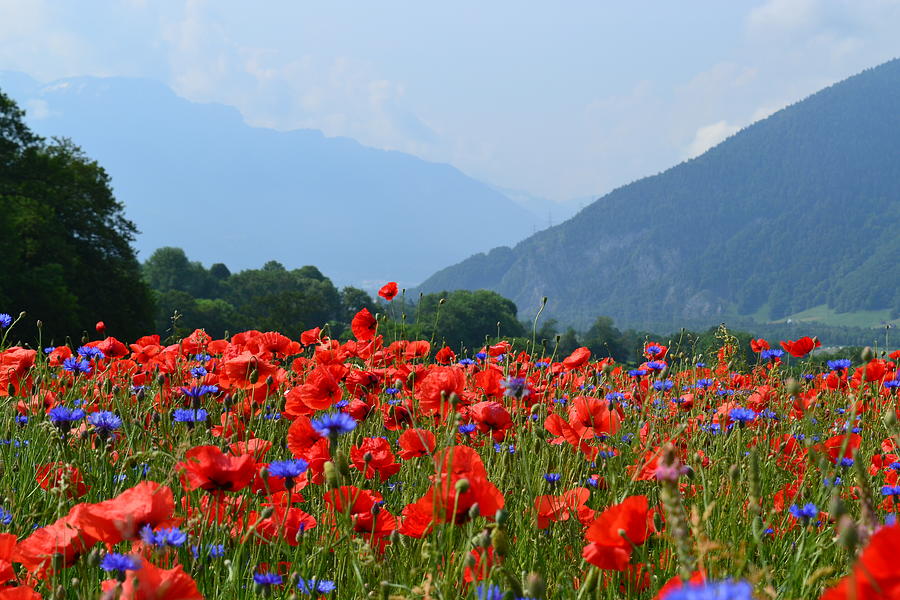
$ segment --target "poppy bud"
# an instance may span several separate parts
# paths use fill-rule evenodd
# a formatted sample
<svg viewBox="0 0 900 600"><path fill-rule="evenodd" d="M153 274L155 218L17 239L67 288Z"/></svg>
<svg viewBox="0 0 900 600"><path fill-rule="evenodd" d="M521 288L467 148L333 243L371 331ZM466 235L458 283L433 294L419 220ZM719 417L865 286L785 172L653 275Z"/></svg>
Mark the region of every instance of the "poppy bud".
<svg viewBox="0 0 900 600"><path fill-rule="evenodd" d="M860 356L862 361L867 363L871 361L875 358L875 352L869 345L863 348Z"/></svg>
<svg viewBox="0 0 900 600"><path fill-rule="evenodd" d="M491 534L490 540L496 554L504 558L508 554L509 546L508 538L506 532L497 527Z"/></svg>
<svg viewBox="0 0 900 600"><path fill-rule="evenodd" d="M478 503L473 503L470 508L468 512L468 516L473 519L480 516L480 508Z"/></svg>
<svg viewBox="0 0 900 600"><path fill-rule="evenodd" d="M248 375L247 380L252 384L257 383L259 376L259 371L255 368L251 368Z"/></svg>
<svg viewBox="0 0 900 600"><path fill-rule="evenodd" d="M855 553L856 547L859 541L859 533L855 521L848 515L843 515L840 520L838 526L839 531L838 538L839 542L846 548L851 555Z"/></svg>
<svg viewBox="0 0 900 600"><path fill-rule="evenodd" d="M496 512L495 516L495 520L499 526L505 525L508 520L509 514L505 509L501 508Z"/></svg>
<svg viewBox="0 0 900 600"><path fill-rule="evenodd" d="M8 396L12 397L16 395L16 391L15 387L12 383L8 383L7 390Z"/></svg>
<svg viewBox="0 0 900 600"><path fill-rule="evenodd" d="M266 385L270 387L272 386L274 382L274 377L273 379L272 375L268 375L266 379Z"/></svg>
<svg viewBox="0 0 900 600"><path fill-rule="evenodd" d="M366 464L370 463L373 459L374 458L371 452L367 452L363 454L363 459Z"/></svg>
<svg viewBox="0 0 900 600"><path fill-rule="evenodd" d="M473 568L476 564L476 558L470 553L468 554L467 554L464 560L464 565L470 568Z"/></svg>
<svg viewBox="0 0 900 600"><path fill-rule="evenodd" d="M460 402L460 397L454 392L450 394L449 399L451 406L456 407Z"/></svg>
<svg viewBox="0 0 900 600"><path fill-rule="evenodd" d="M95 330L99 333L101 334L105 332L106 327L104 322L102 321L98 321L95 326Z"/></svg>
<svg viewBox="0 0 900 600"><path fill-rule="evenodd" d="M535 572L533 572L528 574L525 585L525 589L527 597L537 600L542 600L546 593L546 585L541 575Z"/></svg>
<svg viewBox="0 0 900 600"><path fill-rule="evenodd" d="M846 505L843 500L839 495L835 494L831 499L829 506L829 513L832 517L839 518L843 516L847 513Z"/></svg>
<svg viewBox="0 0 900 600"><path fill-rule="evenodd" d="M470 484L469 480L465 478L460 478L462 479L457 480L454 487L458 494L462 494L466 493L470 488Z"/></svg>
<svg viewBox="0 0 900 600"><path fill-rule="evenodd" d="M36 321L36 326L38 329L42 329L43 325L42 319L41 321L40 319Z"/></svg>
<svg viewBox="0 0 900 600"><path fill-rule="evenodd" d="M799 383L796 379L790 378L785 381L785 389L788 395L792 397L798 395L801 391L801 387Z"/></svg>
<svg viewBox="0 0 900 600"><path fill-rule="evenodd" d="M330 489L336 489L340 487L340 476L336 467L333 461L329 461L324 464L324 472L326 483Z"/></svg>
<svg viewBox="0 0 900 600"><path fill-rule="evenodd" d="M396 530L391 531L390 536L389 534L389 539L392 544L396 544L400 542L401 541L401 537L398 530L394 529Z"/></svg>
<svg viewBox="0 0 900 600"><path fill-rule="evenodd" d="M882 416L882 420L886 427L891 428L895 427L898 423L898 419L897 414L894 408L888 407Z"/></svg>
<svg viewBox="0 0 900 600"><path fill-rule="evenodd" d="M442 305L446 303L446 299L444 298L440 298L438 304L441 305Z"/></svg>
<svg viewBox="0 0 900 600"><path fill-rule="evenodd" d="M267 467L262 467L259 472L259 475L261 479L267 479L269 475L269 471L268 471Z"/></svg>
<svg viewBox="0 0 900 600"><path fill-rule="evenodd" d="M27 311L21 311L19 314L18 319L21 319L25 317L27 313L25 312Z"/></svg>
<svg viewBox="0 0 900 600"><path fill-rule="evenodd" d="M346 455L343 451L337 451L334 462L340 474L344 476L349 476L350 472L349 467L349 462Z"/></svg>
<svg viewBox="0 0 900 600"><path fill-rule="evenodd" d="M739 464L732 464L729 468L729 476L733 483L738 483L741 478L741 472Z"/></svg>

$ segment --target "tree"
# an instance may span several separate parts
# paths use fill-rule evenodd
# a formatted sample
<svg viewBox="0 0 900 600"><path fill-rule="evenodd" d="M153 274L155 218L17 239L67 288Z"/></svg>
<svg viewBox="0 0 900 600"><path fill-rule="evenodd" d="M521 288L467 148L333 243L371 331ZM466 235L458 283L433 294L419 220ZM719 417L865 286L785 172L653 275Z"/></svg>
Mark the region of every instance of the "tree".
<svg viewBox="0 0 900 600"><path fill-rule="evenodd" d="M422 296L418 309L418 322L424 334L453 346L460 344L470 349L480 348L484 343L486 337L493 339L498 335L508 338L525 336L525 329L516 317L517 307L513 302L492 291L484 290L473 291L458 290L450 293L430 294Z"/></svg>
<svg viewBox="0 0 900 600"><path fill-rule="evenodd" d="M599 357L611 356L618 362L628 361L629 353L622 332L614 326L612 318L604 316L599 316L585 333L583 342L591 351L594 356Z"/></svg>
<svg viewBox="0 0 900 600"><path fill-rule="evenodd" d="M76 336L101 319L113 335L130 338L147 332L152 323L153 306L149 290L141 278L139 266L131 244L137 232L135 225L124 217L123 206L112 194L109 176L96 162L90 160L69 140L54 140L49 143L32 133L22 121L24 114L9 97L0 92L0 212L0 301L7 312L23 310L44 323L43 341L61 340L67 335ZM17 335L26 340L36 334L35 326L25 326Z"/></svg>

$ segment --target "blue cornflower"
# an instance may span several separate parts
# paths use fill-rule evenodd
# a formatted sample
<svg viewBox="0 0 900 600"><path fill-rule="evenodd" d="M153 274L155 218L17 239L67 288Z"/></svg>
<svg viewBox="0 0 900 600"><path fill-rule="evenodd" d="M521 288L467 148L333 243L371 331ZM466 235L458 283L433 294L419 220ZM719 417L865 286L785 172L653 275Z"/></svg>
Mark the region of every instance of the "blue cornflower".
<svg viewBox="0 0 900 600"><path fill-rule="evenodd" d="M312 426L318 433L324 437L336 438L338 436L353 431L357 424L353 417L343 412L325 414L320 418L312 420Z"/></svg>
<svg viewBox="0 0 900 600"><path fill-rule="evenodd" d="M896 471L900 471L900 461L894 461L888 465L888 467Z"/></svg>
<svg viewBox="0 0 900 600"><path fill-rule="evenodd" d="M81 346L76 351L78 355L85 359L101 359L105 358L105 354L99 348L90 346Z"/></svg>
<svg viewBox="0 0 900 600"><path fill-rule="evenodd" d="M795 503L789 507L789 512L796 518L808 522L809 520L818 516L819 511L816 505L812 503L808 503L801 507Z"/></svg>
<svg viewBox="0 0 900 600"><path fill-rule="evenodd" d="M349 404L348 400L344 399L342 399L332 404L332 408L341 409L349 405Z"/></svg>
<svg viewBox="0 0 900 600"><path fill-rule="evenodd" d="M853 465L855 461L851 458L849 457L845 457L840 460L840 466L845 467L849 467Z"/></svg>
<svg viewBox="0 0 900 600"><path fill-rule="evenodd" d="M81 373L89 374L93 369L87 360L80 360L75 357L69 357L64 360L62 366L65 371L72 372L76 374Z"/></svg>
<svg viewBox="0 0 900 600"><path fill-rule="evenodd" d="M658 371L656 370L661 370L667 367L667 364L663 361L651 361L646 363L646 367L651 370Z"/></svg>
<svg viewBox="0 0 900 600"><path fill-rule="evenodd" d="M851 361L848 359L838 359L836 360L831 360L827 361L827 365L830 370L835 371L839 371L848 369L851 365Z"/></svg>
<svg viewBox="0 0 900 600"><path fill-rule="evenodd" d="M535 368L542 369L547 367L550 366L550 363L543 361L539 361L534 364Z"/></svg>
<svg viewBox="0 0 900 600"><path fill-rule="evenodd" d="M288 479L298 477L308 469L308 462L302 459L292 459L283 461L274 461L269 464L267 469L270 477L283 478Z"/></svg>
<svg viewBox="0 0 900 600"><path fill-rule="evenodd" d="M681 587L672 590L666 594L666 600L753 600L751 584L745 581L737 581L726 580L722 581L708 581L700 583L685 582Z"/></svg>
<svg viewBox="0 0 900 600"><path fill-rule="evenodd" d="M760 357L764 360L772 360L780 358L784 355L784 351L780 349L771 349L767 350L763 350L760 354Z"/></svg>
<svg viewBox="0 0 900 600"><path fill-rule="evenodd" d="M883 383L883 387L890 389L900 388L900 379L894 379L892 380L888 380Z"/></svg>
<svg viewBox="0 0 900 600"><path fill-rule="evenodd" d="M802 377L804 380L809 381L815 379L815 375L813 374L803 374Z"/></svg>
<svg viewBox="0 0 900 600"><path fill-rule="evenodd" d="M645 355L654 356L662 352L662 348L657 345L649 345L644 349Z"/></svg>
<svg viewBox="0 0 900 600"><path fill-rule="evenodd" d="M611 392L605 395L605 399L609 402L621 402L625 400L625 396L621 393L617 392Z"/></svg>
<svg viewBox="0 0 900 600"><path fill-rule="evenodd" d="M566 405L568 400L568 399L564 397L560 397L558 398L554 398L553 401L555 404Z"/></svg>
<svg viewBox="0 0 900 600"><path fill-rule="evenodd" d="M10 314L4 313L0 313L0 328L6 328L10 326L13 320Z"/></svg>
<svg viewBox="0 0 900 600"><path fill-rule="evenodd" d="M191 377L197 378L201 378L209 374L205 367L201 366L196 366L190 369Z"/></svg>
<svg viewBox="0 0 900 600"><path fill-rule="evenodd" d="M736 421L743 425L743 424L754 421L757 417L757 413L751 409L742 407L732 409L729 413L729 417L734 421Z"/></svg>
<svg viewBox="0 0 900 600"><path fill-rule="evenodd" d="M324 594L330 593L336 589L336 585L333 580L328 580L313 578L305 580L301 578L297 584L297 588L304 593L311 595L315 593Z"/></svg>
<svg viewBox="0 0 900 600"><path fill-rule="evenodd" d="M468 358L463 358L458 361L458 364L464 366L468 366L476 364L476 363L477 362L472 359Z"/></svg>
<svg viewBox="0 0 900 600"><path fill-rule="evenodd" d="M632 377L639 378L647 374L647 371L643 369L635 369L628 371L628 375Z"/></svg>
<svg viewBox="0 0 900 600"><path fill-rule="evenodd" d="M389 387L384 390L384 393L388 395L395 395L399 393L400 392L400 388Z"/></svg>
<svg viewBox="0 0 900 600"><path fill-rule="evenodd" d="M482 352L478 352L475 356L478 360L484 360L488 356L486 353Z"/></svg>
<svg viewBox="0 0 900 600"><path fill-rule="evenodd" d="M29 419L27 415L16 415L15 420L16 424L22 426L26 425L29 421Z"/></svg>
<svg viewBox="0 0 900 600"><path fill-rule="evenodd" d="M714 380L710 378L700 378L696 383L696 387L703 389L711 387L715 384Z"/></svg>
<svg viewBox="0 0 900 600"><path fill-rule="evenodd" d="M504 396L507 397L521 398L529 396L531 393L527 385L527 381L525 378L509 377L500 381L500 385L504 388Z"/></svg>
<svg viewBox="0 0 900 600"><path fill-rule="evenodd" d="M107 553L101 561L100 566L103 570L110 572L114 571L120 574L124 574L127 571L139 570L143 566L139 557L114 553Z"/></svg>
<svg viewBox="0 0 900 600"><path fill-rule="evenodd" d="M187 535L177 527L167 528L161 528L154 532L149 525L145 525L140 531L140 536L145 543L158 547L181 547L187 540Z"/></svg>
<svg viewBox="0 0 900 600"><path fill-rule="evenodd" d="M63 406L58 406L53 408L48 412L48 416L51 422L62 431L67 432L75 421L81 420L85 416L85 412L81 409L73 409Z"/></svg>
<svg viewBox="0 0 900 600"><path fill-rule="evenodd" d="M458 431L460 434L467 435L472 433L477 429L476 424L463 424L458 427Z"/></svg>
<svg viewBox="0 0 900 600"><path fill-rule="evenodd" d="M256 573L252 576L256 585L267 588L273 585L281 585L283 582L283 577L276 573Z"/></svg>
<svg viewBox="0 0 900 600"><path fill-rule="evenodd" d="M183 387L179 388L183 395L193 398L200 398L205 395L211 393L219 393L219 388L214 385L199 385L201 386Z"/></svg>
<svg viewBox="0 0 900 600"><path fill-rule="evenodd" d="M721 432L721 425L717 423L712 423L707 426L701 426L701 430L702 429L714 435Z"/></svg>
<svg viewBox="0 0 900 600"><path fill-rule="evenodd" d="M208 417L208 412L204 409L175 409L173 412L173 421L191 424L199 422L205 422Z"/></svg>
<svg viewBox="0 0 900 600"><path fill-rule="evenodd" d="M7 525L11 524L13 517L11 513L0 506L0 524Z"/></svg>
<svg viewBox="0 0 900 600"><path fill-rule="evenodd" d="M211 558L217 558L223 556L225 553L224 545L218 544L208 544L206 547L206 555ZM200 558L200 546L192 544L191 549L192 554L196 558Z"/></svg>
<svg viewBox="0 0 900 600"><path fill-rule="evenodd" d="M491 584L492 585L478 585L476 589L478 600L502 600L504 594L502 590L499 586Z"/></svg>
<svg viewBox="0 0 900 600"><path fill-rule="evenodd" d="M885 485L887 486L883 486L881 492L883 496L900 496L900 486L889 486Z"/></svg>
<svg viewBox="0 0 900 600"><path fill-rule="evenodd" d="M561 473L547 473L542 476L548 483L553 484L558 483L561 478Z"/></svg>
<svg viewBox="0 0 900 600"><path fill-rule="evenodd" d="M658 391L666 391L670 390L674 386L674 382L670 380L658 380L653 383L653 388Z"/></svg>
<svg viewBox="0 0 900 600"><path fill-rule="evenodd" d="M777 420L778 416L776 412L770 409L766 408L759 413L759 416L764 417L762 418Z"/></svg>
<svg viewBox="0 0 900 600"><path fill-rule="evenodd" d="M199 353L194 356L194 360L200 362L205 362L209 361L213 357L207 353Z"/></svg>
<svg viewBox="0 0 900 600"><path fill-rule="evenodd" d="M836 487L842 485L842 480L840 477L836 477L833 481L829 478L823 478L823 487Z"/></svg>
<svg viewBox="0 0 900 600"><path fill-rule="evenodd" d="M105 437L122 425L122 419L115 414L109 411L100 411L102 412L93 413L88 416L88 422L94 427L96 432L102 437Z"/></svg>
<svg viewBox="0 0 900 600"><path fill-rule="evenodd" d="M696 368L705 368L706 366L707 365L703 362L697 362L695 365Z"/></svg>

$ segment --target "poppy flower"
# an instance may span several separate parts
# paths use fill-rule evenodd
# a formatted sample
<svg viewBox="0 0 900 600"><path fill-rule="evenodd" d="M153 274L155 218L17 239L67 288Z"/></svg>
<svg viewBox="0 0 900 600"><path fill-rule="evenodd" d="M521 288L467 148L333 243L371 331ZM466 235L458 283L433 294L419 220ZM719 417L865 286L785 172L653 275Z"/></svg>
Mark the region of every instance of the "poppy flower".
<svg viewBox="0 0 900 600"><path fill-rule="evenodd" d="M856 563L851 574L842 579L839 584L825 591L819 600L876 600L900 598L900 569L897 568L896 557L897 550L900 546L900 525L892 525L878 530L871 538Z"/></svg>
<svg viewBox="0 0 900 600"><path fill-rule="evenodd" d="M318 327L311 329L307 330L301 333L301 345L307 346L314 345L320 343L320 335L321 329Z"/></svg>
<svg viewBox="0 0 900 600"><path fill-rule="evenodd" d="M368 534L377 538L382 538L387 536L397 529L397 519L382 507L383 503L383 498L380 493L370 490L356 488L355 486L343 486L337 489L327 492L324 496L325 503L333 513L348 514L353 524L354 532Z"/></svg>
<svg viewBox="0 0 900 600"><path fill-rule="evenodd" d="M535 498L535 510L537 514L537 528L542 529L549 527L549 523L568 520L573 513L582 524L588 525L595 517L595 511L587 507L586 503L590 496L590 491L582 486L568 491L559 496L549 495L543 495Z"/></svg>
<svg viewBox="0 0 900 600"><path fill-rule="evenodd" d="M769 350L770 346L768 342L762 338L757 339L751 339L750 343L751 349L755 353L759 353L765 350Z"/></svg>
<svg viewBox="0 0 900 600"><path fill-rule="evenodd" d="M805 356L814 349L820 347L822 343L816 338L810 338L808 335L795 341L790 340L780 342L781 347L792 356L799 358L801 358Z"/></svg>
<svg viewBox="0 0 900 600"><path fill-rule="evenodd" d="M256 468L256 463L252 455L246 454L238 456L225 455L217 446L197 446L185 452L185 460L176 464L176 470L181 470L186 476L186 486L188 490L201 489L212 492L231 491L238 491L248 486L255 476Z"/></svg>
<svg viewBox="0 0 900 600"><path fill-rule="evenodd" d="M350 459L353 467L364 473L365 479L372 479L377 473L381 481L385 481L400 471L400 464L396 462L394 455L387 440L383 438L366 437L361 444L352 446L350 450Z"/></svg>
<svg viewBox="0 0 900 600"><path fill-rule="evenodd" d="M566 369L570 370L576 370L588 362L592 352L586 347L580 347L573 351L570 355L565 358L562 362Z"/></svg>
<svg viewBox="0 0 900 600"><path fill-rule="evenodd" d="M461 369L454 367L437 366L429 369L423 380L416 385L415 394L419 401L419 406L424 414L438 414L445 416L451 412L450 398L453 394L461 398L465 387L465 374Z"/></svg>
<svg viewBox="0 0 900 600"><path fill-rule="evenodd" d="M504 406L498 402L494 401L485 401L474 404L468 408L468 413L480 432L491 434L495 441L502 441L505 437L506 433L513 425L511 416Z"/></svg>
<svg viewBox="0 0 900 600"><path fill-rule="evenodd" d="M9 581L15 579L15 573L12 566L12 554L17 542L17 537L13 534L4 533L0 535L0 585Z"/></svg>
<svg viewBox="0 0 900 600"><path fill-rule="evenodd" d="M398 287L396 282L390 282L379 288L378 295L388 301L392 301L394 297L396 297L398 293Z"/></svg>
<svg viewBox="0 0 900 600"><path fill-rule="evenodd" d="M64 567L68 567L75 563L79 556L88 551L98 540L73 524L68 514L48 526L37 529L28 537L18 542L12 553L12 560L23 565L26 570L33 573L41 573L50 568L51 564L59 564Z"/></svg>
<svg viewBox="0 0 900 600"><path fill-rule="evenodd" d="M453 363L456 359L456 355L453 351L449 346L444 346L437 352L435 356L435 360L438 364L447 365Z"/></svg>
<svg viewBox="0 0 900 600"><path fill-rule="evenodd" d="M37 466L35 480L43 490L62 489L68 499L78 498L86 494L90 487L84 483L81 471L75 466L62 462L54 462Z"/></svg>
<svg viewBox="0 0 900 600"><path fill-rule="evenodd" d="M125 540L135 540L144 526L154 528L173 524L174 496L170 487L151 481L143 481L112 499L93 504L80 504L73 509L71 519L73 524L91 537L108 544L115 544Z"/></svg>
<svg viewBox="0 0 900 600"><path fill-rule="evenodd" d="M377 321L367 308L363 308L354 316L351 322L351 331L358 341L368 341L374 339L377 327Z"/></svg>
<svg viewBox="0 0 900 600"><path fill-rule="evenodd" d="M35 363L36 351L14 346L0 353L0 397L8 396L11 386L16 395L20 394L24 384L28 381L28 376L32 367Z"/></svg>
<svg viewBox="0 0 900 600"><path fill-rule="evenodd" d="M162 569L143 558L140 568L126 571L125 581L120 584L115 580L107 580L102 583L103 594L102 599L113 598L120 600L203 600L203 596L199 591L196 583L190 575L186 573L180 564L170 569Z"/></svg>
<svg viewBox="0 0 900 600"><path fill-rule="evenodd" d="M436 438L434 433L427 430L415 428L404 430L397 441L402 451L397 455L404 460L408 460L415 457L424 456L433 453L436 446Z"/></svg>
<svg viewBox="0 0 900 600"><path fill-rule="evenodd" d="M313 516L296 507L290 507L279 503L270 505L273 514L262 519L260 514L252 510L247 514L246 523L247 527L255 525L254 532L267 541L284 540L289 546L297 546L303 533L317 526L317 521Z"/></svg>
<svg viewBox="0 0 900 600"><path fill-rule="evenodd" d="M41 600L41 595L32 588L28 586L18 586L12 587L0 588L0 600Z"/></svg>
<svg viewBox="0 0 900 600"><path fill-rule="evenodd" d="M585 533L585 537L590 543L584 547L582 555L587 561L602 569L620 571L624 570L629 561L634 546L642 544L647 538L651 530L649 505L646 496L629 496L620 503L607 508L592 522Z"/></svg>

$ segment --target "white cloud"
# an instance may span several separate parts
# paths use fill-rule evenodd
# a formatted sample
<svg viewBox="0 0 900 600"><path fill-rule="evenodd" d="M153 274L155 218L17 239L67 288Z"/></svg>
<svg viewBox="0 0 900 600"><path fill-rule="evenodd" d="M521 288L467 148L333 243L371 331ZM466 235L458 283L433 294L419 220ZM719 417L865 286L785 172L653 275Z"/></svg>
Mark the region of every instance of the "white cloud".
<svg viewBox="0 0 900 600"><path fill-rule="evenodd" d="M693 140L687 149L686 154L687 158L693 158L702 154L714 146L723 141L741 129L741 126L733 125L723 120L711 124L700 127L696 132Z"/></svg>

